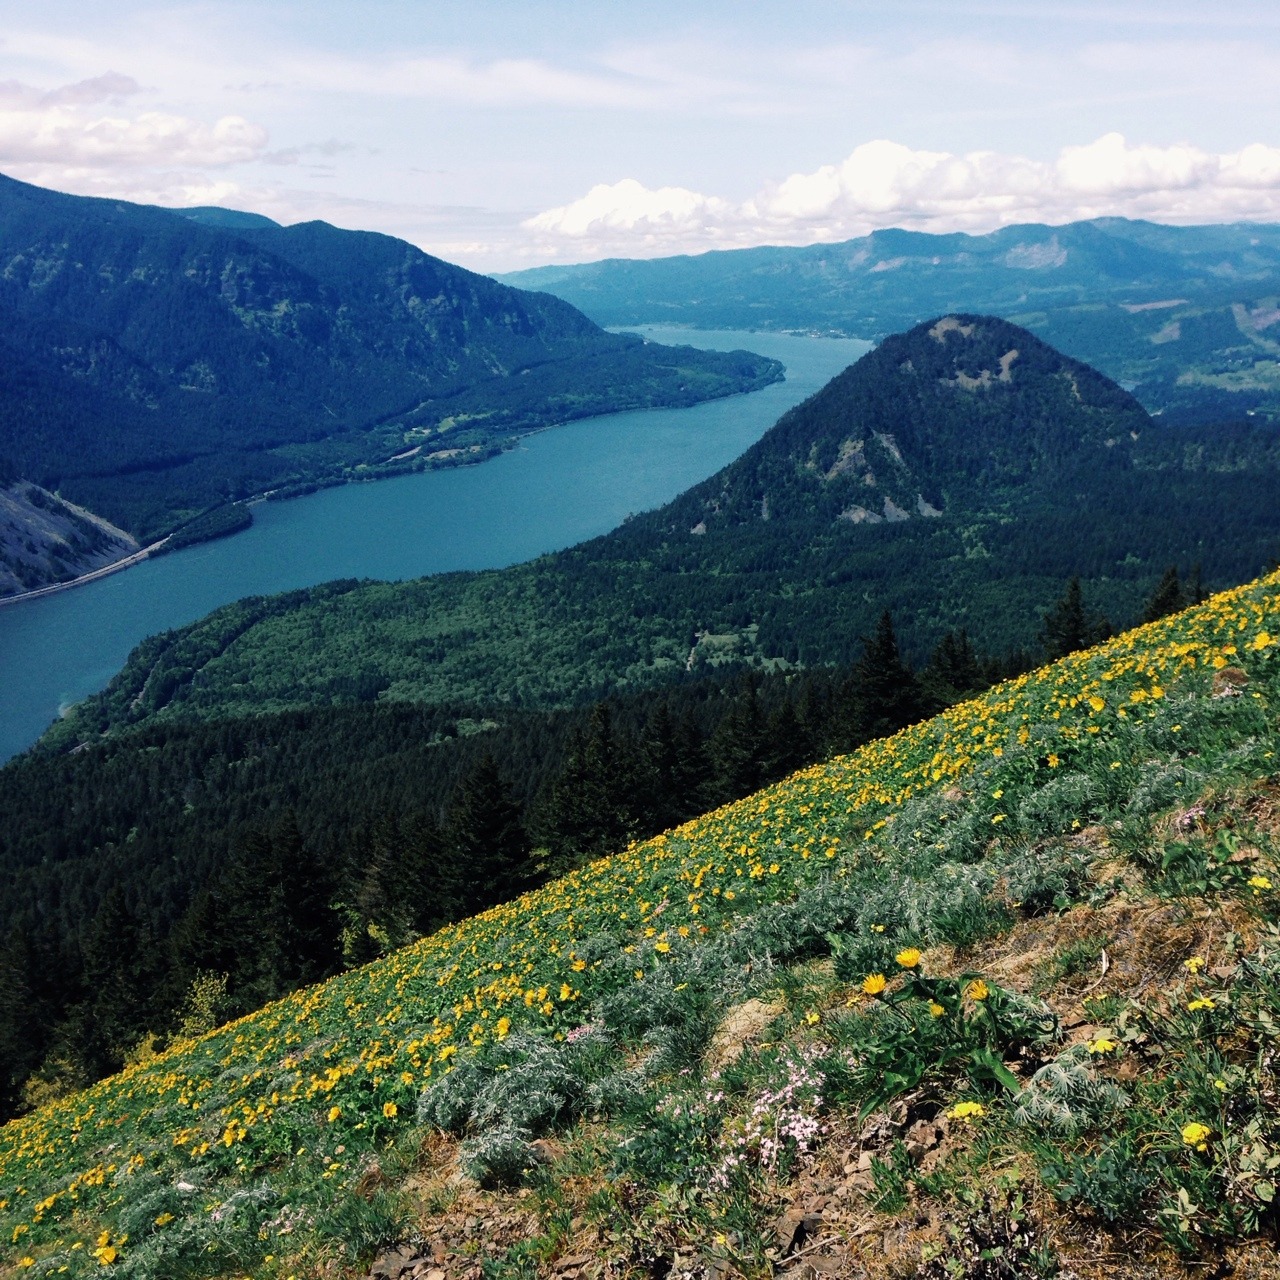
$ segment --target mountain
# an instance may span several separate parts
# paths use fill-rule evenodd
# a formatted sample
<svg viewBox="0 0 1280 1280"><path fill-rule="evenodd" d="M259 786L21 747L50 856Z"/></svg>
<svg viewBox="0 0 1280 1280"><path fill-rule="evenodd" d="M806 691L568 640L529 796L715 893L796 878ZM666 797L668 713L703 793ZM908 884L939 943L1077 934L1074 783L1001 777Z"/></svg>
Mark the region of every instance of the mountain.
<svg viewBox="0 0 1280 1280"><path fill-rule="evenodd" d="M0 597L38 588L54 580L100 569L136 554L141 547L129 534L81 508L77 508L38 486L0 476Z"/></svg>
<svg viewBox="0 0 1280 1280"><path fill-rule="evenodd" d="M1280 695L1280 575L1272 576L998 687L951 710L590 865L400 950L218 1027L218 973L194 983L185 1030L167 1046L147 1040L124 1072L81 1092L46 1079L44 1105L0 1129L0 1238L14 1274L118 1274L144 1280L241 1275L424 1276L860 1274L930 1280L1273 1273L1276 1212L1275 1024L1280 1017L1275 704ZM288 953L307 939L308 869L272 850L257 891L291 905L290 930L258 939L264 954ZM148 959L143 937L105 934L91 948L105 1008L129 999L128 976ZM31 993L12 990L0 1010L8 1036L21 1035Z"/></svg>
<svg viewBox="0 0 1280 1280"><path fill-rule="evenodd" d="M533 268L499 277L520 287L545 290L570 301L603 324L681 323L693 326L831 331L874 339L949 310L992 312L1029 328L1050 343L1132 388L1148 409L1189 421L1224 420L1253 412L1280 413L1276 298L1280 293L1280 228L1267 224L1178 227L1107 217L1057 226L1027 223L983 235L923 233L891 229L837 244L733 250L643 261L616 259L574 266Z"/></svg>
<svg viewBox="0 0 1280 1280"><path fill-rule="evenodd" d="M319 222L284 228L264 219L205 210L190 215L120 202L68 196L0 177L0 454L7 472L86 508L146 543L231 500L263 492L482 458L516 433L573 417L654 404L686 404L757 387L782 376L778 364L743 352L723 354L651 345L634 336L608 334L560 299L515 290L441 261L391 237L340 230Z"/></svg>
<svg viewBox="0 0 1280 1280"><path fill-rule="evenodd" d="M950 632L963 628L981 652L1001 653L1035 646L1042 614L1077 574L1093 606L1116 620L1132 618L1166 566L1198 564L1209 584L1243 581L1269 562L1280 538L1280 515L1272 501L1280 457L1280 433L1264 423L1209 429L1173 429L1152 420L1133 397L1092 369L1053 350L1027 330L991 317L960 315L933 320L886 341L785 417L739 460L663 508L632 519L608 536L508 569L392 584L341 582L277 597L247 599L140 645L108 689L78 706L46 735L44 749L72 747L141 724L255 715L300 707L373 700L535 706L570 705L622 687L645 687L727 663L773 669L851 663L884 610L891 610L906 653L917 664Z"/></svg>

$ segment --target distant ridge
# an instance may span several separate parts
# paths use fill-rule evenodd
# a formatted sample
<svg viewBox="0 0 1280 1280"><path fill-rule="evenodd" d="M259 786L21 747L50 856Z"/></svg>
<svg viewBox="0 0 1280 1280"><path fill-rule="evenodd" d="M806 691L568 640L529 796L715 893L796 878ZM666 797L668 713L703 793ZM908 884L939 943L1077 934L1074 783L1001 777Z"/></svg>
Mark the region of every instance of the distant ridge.
<svg viewBox="0 0 1280 1280"><path fill-rule="evenodd" d="M224 208L217 206L197 206L193 207L176 208L172 211L202 225L233 230L241 229L248 230L282 226L283 225L261 214Z"/></svg>
<svg viewBox="0 0 1280 1280"><path fill-rule="evenodd" d="M1251 223L1178 227L1121 218L1102 218L1059 225L1021 224L980 235L887 229L835 244L726 250L656 259L612 259L576 265L531 268L497 277L518 287L540 289L566 299L603 324L673 323L700 326L837 332L871 340L951 310L996 314L1020 324L1135 390L1146 407L1183 421L1219 421L1258 412L1280 417L1280 387L1274 374L1280 339L1275 298L1280 292L1280 225Z"/></svg>

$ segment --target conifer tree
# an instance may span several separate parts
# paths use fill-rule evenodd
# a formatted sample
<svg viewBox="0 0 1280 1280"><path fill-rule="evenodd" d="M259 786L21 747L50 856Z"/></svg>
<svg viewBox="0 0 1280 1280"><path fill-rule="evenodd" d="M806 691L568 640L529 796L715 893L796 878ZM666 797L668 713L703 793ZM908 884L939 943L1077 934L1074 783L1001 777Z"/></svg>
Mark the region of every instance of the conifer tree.
<svg viewBox="0 0 1280 1280"><path fill-rule="evenodd" d="M507 789L492 755L487 752L459 785L449 807L444 826L444 848L457 869L463 913L475 911L514 897L526 886L529 874L529 841L521 820L521 809Z"/></svg>
<svg viewBox="0 0 1280 1280"><path fill-rule="evenodd" d="M23 926L12 931L0 953L0 1120L13 1116L19 1107L23 1083L39 1064L46 1039L46 1012L37 987L36 976L40 968L40 958L29 931Z"/></svg>
<svg viewBox="0 0 1280 1280"><path fill-rule="evenodd" d="M815 752L808 726L798 713L791 698L787 697L768 719L765 737L766 741L764 768L767 779L771 781L785 777L811 763Z"/></svg>
<svg viewBox="0 0 1280 1280"><path fill-rule="evenodd" d="M646 832L662 831L702 812L709 770L703 738L689 712L678 718L673 715L668 702L662 701L649 715L639 738L637 773L639 783L636 808L637 819Z"/></svg>
<svg viewBox="0 0 1280 1280"><path fill-rule="evenodd" d="M148 1031L149 997L155 988L152 971L156 961L150 933L131 908L120 888L113 885L105 896L83 943L83 968L86 1014L81 1062L92 1077L120 1067L129 1049Z"/></svg>
<svg viewBox="0 0 1280 1280"><path fill-rule="evenodd" d="M748 672L743 678L726 714L712 735L709 748L713 766L713 789L716 802L723 803L749 794L763 785L766 773L766 760L769 745L765 719L759 703L758 686L754 673Z"/></svg>
<svg viewBox="0 0 1280 1280"><path fill-rule="evenodd" d="M1142 623L1149 623L1178 612L1187 607L1188 601L1181 584L1176 566L1170 566L1164 573L1154 591L1145 604L1142 619Z"/></svg>
<svg viewBox="0 0 1280 1280"><path fill-rule="evenodd" d="M1111 634L1111 624L1104 618L1093 618L1086 612L1079 576L1072 576L1064 593L1045 615L1041 631L1041 640L1047 660L1052 661L1096 644Z"/></svg>
<svg viewBox="0 0 1280 1280"><path fill-rule="evenodd" d="M562 767L539 806L536 827L552 852L546 869L552 873L564 871L591 857L611 853L624 846L636 830L636 764L615 734L610 707L602 703L593 709L586 726L574 732Z"/></svg>
<svg viewBox="0 0 1280 1280"><path fill-rule="evenodd" d="M849 681L856 736L861 742L890 735L914 721L921 713L920 689L914 674L901 658L890 611L884 610L875 631L865 643L862 655L854 667Z"/></svg>
<svg viewBox="0 0 1280 1280"><path fill-rule="evenodd" d="M920 678L926 711L934 713L988 687L989 682L965 629L947 632L935 648Z"/></svg>

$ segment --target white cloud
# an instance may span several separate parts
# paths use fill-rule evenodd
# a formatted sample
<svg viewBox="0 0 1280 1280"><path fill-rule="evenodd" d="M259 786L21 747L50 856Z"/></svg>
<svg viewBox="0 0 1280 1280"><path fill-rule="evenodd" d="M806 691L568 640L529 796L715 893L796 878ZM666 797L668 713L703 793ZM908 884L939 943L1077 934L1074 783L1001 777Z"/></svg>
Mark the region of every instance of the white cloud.
<svg viewBox="0 0 1280 1280"><path fill-rule="evenodd" d="M1170 222L1280 219L1280 148L1255 143L1228 154L1215 154L1187 144L1168 146L1130 145L1120 133L1109 133L1088 144L1066 146L1049 162L986 150L964 154L918 150L884 139L861 144L842 162L791 175L739 204L683 188L648 189L633 178L594 187L580 199L530 218L522 224L544 256L565 259L621 254L642 256L767 243L803 243L851 238L881 227L903 226L932 231L984 231L1015 222L1041 221L1054 223L1099 216L1130 216Z"/></svg>
<svg viewBox="0 0 1280 1280"><path fill-rule="evenodd" d="M634 179L628 178L611 185L598 184L580 199L567 206L546 211L527 221L525 225L533 230L574 237L608 231L657 237L694 233L708 225L732 216L732 207L728 202L678 187L666 187L650 190Z"/></svg>
<svg viewBox="0 0 1280 1280"><path fill-rule="evenodd" d="M157 166L216 167L253 160L262 154L268 142L267 130L238 115L225 115L209 124L181 115L156 110L129 110L126 100L142 92L132 77L109 73L46 91L15 81L0 82L0 165L20 167L30 165L126 169Z"/></svg>

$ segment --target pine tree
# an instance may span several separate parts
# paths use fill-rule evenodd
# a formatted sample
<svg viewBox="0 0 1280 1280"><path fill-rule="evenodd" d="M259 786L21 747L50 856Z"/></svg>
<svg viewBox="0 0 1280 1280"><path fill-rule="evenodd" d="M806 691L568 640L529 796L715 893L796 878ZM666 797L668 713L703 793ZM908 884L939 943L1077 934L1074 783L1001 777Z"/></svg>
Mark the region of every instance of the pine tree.
<svg viewBox="0 0 1280 1280"><path fill-rule="evenodd" d="M647 833L662 831L704 811L704 794L710 770L703 738L689 711L679 718L673 715L669 704L663 700L650 714L641 733L636 754L638 784L634 810L640 829Z"/></svg>
<svg viewBox="0 0 1280 1280"><path fill-rule="evenodd" d="M815 747L809 733L808 726L798 713L791 697L786 697L778 708L769 716L765 736L766 741L764 767L766 778L771 781L785 777L811 763L815 754Z"/></svg>
<svg viewBox="0 0 1280 1280"><path fill-rule="evenodd" d="M1062 597L1052 606L1043 619L1041 639L1047 661L1053 661L1097 643L1111 634L1111 624L1104 618L1092 618L1085 610L1082 587L1078 576L1072 576Z"/></svg>
<svg viewBox="0 0 1280 1280"><path fill-rule="evenodd" d="M383 814L376 819L366 845L364 862L353 897L354 914L363 932L375 942L377 953L384 954L405 944L413 935L414 913L413 895L406 881L403 843L397 826L390 816Z"/></svg>
<svg viewBox="0 0 1280 1280"><path fill-rule="evenodd" d="M473 912L514 897L526 886L529 876L529 841L522 822L521 809L506 788L493 756L486 753L459 785L447 811L444 827L444 852L453 862L461 889L461 905L464 912Z"/></svg>
<svg viewBox="0 0 1280 1280"><path fill-rule="evenodd" d="M1142 619L1142 623L1149 623L1178 612L1187 607L1188 601L1181 584L1176 566L1170 566L1163 575L1154 591L1145 604Z"/></svg>
<svg viewBox="0 0 1280 1280"><path fill-rule="evenodd" d="M891 615L886 609L879 620L875 633L864 644L863 654L853 668L849 684L856 736L861 742L887 736L913 722L921 713L920 689L914 674L901 658Z"/></svg>
<svg viewBox="0 0 1280 1280"><path fill-rule="evenodd" d="M1192 567L1185 593L1189 605L1196 605L1202 603L1207 598L1207 593L1204 587L1202 577L1202 564L1197 561Z"/></svg>
<svg viewBox="0 0 1280 1280"><path fill-rule="evenodd" d="M561 769L538 806L536 825L540 837L552 851L546 869L553 873L563 872L587 859L616 851L625 845L638 829L636 813L638 766L614 732L611 710L603 702L593 709L586 726L574 732Z"/></svg>
<svg viewBox="0 0 1280 1280"><path fill-rule="evenodd" d="M27 928L19 927L12 932L0 952L0 1121L13 1116L19 1108L22 1096L22 1085L40 1063L47 1038L47 1012L39 995L37 978L42 960Z"/></svg>
<svg viewBox="0 0 1280 1280"><path fill-rule="evenodd" d="M733 697L730 708L713 733L708 747L713 765L712 786L716 803L722 803L747 795L761 787L765 781L769 743L764 716L760 707L757 681L753 673L747 673Z"/></svg>
<svg viewBox="0 0 1280 1280"><path fill-rule="evenodd" d="M927 711L934 713L988 687L989 682L965 630L949 631L936 646L920 678Z"/></svg>
<svg viewBox="0 0 1280 1280"><path fill-rule="evenodd" d="M400 825L402 887L414 929L425 935L463 916L464 881L455 862L448 852L446 834L439 820L429 810L418 810Z"/></svg>
<svg viewBox="0 0 1280 1280"><path fill-rule="evenodd" d="M89 928L83 946L83 971L85 998L84 1042L79 1046L80 1061L91 1079L122 1066L125 1055L149 1029L148 1024L152 1011L150 998L156 990L157 954L149 931L131 908L120 888L113 885L108 891Z"/></svg>

